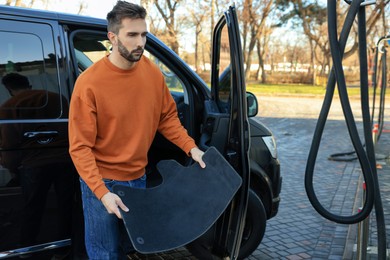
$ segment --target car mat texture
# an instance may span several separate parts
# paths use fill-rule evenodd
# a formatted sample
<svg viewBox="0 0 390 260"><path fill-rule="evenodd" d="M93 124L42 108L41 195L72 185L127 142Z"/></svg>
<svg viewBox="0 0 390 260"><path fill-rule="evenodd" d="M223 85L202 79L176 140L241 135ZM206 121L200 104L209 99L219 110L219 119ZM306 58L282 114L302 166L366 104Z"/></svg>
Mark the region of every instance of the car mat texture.
<svg viewBox="0 0 390 260"><path fill-rule="evenodd" d="M202 157L207 166L203 170L197 162L186 168L173 160L162 160L156 166L163 179L162 183L158 186L145 189L128 187L121 185L114 185L113 192L120 196L125 205L129 208L128 212L121 211L121 215L134 248L139 252L144 254L157 253L174 249L186 245L201 236L214 224L224 211L241 185L242 179L234 169L214 147L210 147Z"/></svg>

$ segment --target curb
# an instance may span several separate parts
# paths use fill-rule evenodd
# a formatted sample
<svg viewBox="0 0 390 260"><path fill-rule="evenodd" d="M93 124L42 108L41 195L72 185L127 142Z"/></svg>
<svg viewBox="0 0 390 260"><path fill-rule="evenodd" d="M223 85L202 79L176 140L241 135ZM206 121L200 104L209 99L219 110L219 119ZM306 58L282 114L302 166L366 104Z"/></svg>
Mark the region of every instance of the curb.
<svg viewBox="0 0 390 260"><path fill-rule="evenodd" d="M358 224L351 224L348 229L348 233L347 234L345 248L344 246L343 260L350 260L354 259L355 252L354 252L357 242L358 228ZM361 173L359 176L359 180L358 180L356 192L353 209L353 212L357 212L362 204L362 196L363 190L362 192L363 177Z"/></svg>

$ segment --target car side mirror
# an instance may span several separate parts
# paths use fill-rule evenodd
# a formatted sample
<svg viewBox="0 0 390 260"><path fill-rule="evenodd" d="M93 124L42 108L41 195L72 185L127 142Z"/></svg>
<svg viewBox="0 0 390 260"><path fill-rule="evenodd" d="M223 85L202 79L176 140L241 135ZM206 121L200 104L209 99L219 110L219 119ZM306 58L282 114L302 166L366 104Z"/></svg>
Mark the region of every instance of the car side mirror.
<svg viewBox="0 0 390 260"><path fill-rule="evenodd" d="M248 112L247 110L248 117L253 117L257 115L258 111L258 102L256 97L253 93L249 92L246 93L247 99L247 106Z"/></svg>

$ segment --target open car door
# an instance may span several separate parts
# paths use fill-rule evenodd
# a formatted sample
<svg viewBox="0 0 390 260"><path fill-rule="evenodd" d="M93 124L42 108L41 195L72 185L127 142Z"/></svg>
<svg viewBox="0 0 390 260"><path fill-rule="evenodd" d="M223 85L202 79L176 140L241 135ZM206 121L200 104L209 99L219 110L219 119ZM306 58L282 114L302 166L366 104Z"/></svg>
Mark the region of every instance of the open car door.
<svg viewBox="0 0 390 260"><path fill-rule="evenodd" d="M232 201L229 207L218 221L212 232L213 239L213 246L209 245L209 250L215 255L222 257L230 257L230 259L237 259L239 255L239 251L243 232L248 199L250 179L249 157L248 153L250 140L249 125L247 114L246 91L243 66L243 58L236 11L235 7L230 7L219 20L214 30L213 41L211 85L212 99L205 102L205 113L204 132L201 138L200 146L205 149L210 146L214 146L221 152L242 178L242 185Z"/></svg>

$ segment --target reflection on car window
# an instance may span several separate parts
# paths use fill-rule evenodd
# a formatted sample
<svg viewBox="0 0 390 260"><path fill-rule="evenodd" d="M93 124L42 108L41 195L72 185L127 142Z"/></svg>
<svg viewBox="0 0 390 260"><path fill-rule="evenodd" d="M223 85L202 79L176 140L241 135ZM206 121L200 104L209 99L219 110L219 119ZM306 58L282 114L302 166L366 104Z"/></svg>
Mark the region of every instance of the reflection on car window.
<svg viewBox="0 0 390 260"><path fill-rule="evenodd" d="M75 49L75 54L78 65L79 72L83 71L93 64L95 62L107 55L110 51L112 46L109 40L107 39L106 34L101 34L90 32L81 32L74 35L73 40L73 45ZM145 50L144 55L156 64L163 74L165 78L166 83L168 87L171 91L183 92L183 84L179 77L163 63L156 57L149 52Z"/></svg>
<svg viewBox="0 0 390 260"><path fill-rule="evenodd" d="M170 91L183 92L183 83L177 75L169 68L156 57L150 53L146 51L145 50L144 54L159 67L165 78L166 83Z"/></svg>
<svg viewBox="0 0 390 260"><path fill-rule="evenodd" d="M230 47L229 42L228 29L226 25L221 32L220 54L219 61L219 73L218 92L218 96L219 108L226 110L223 112L229 112L231 84L230 54Z"/></svg>
<svg viewBox="0 0 390 260"><path fill-rule="evenodd" d="M56 118L61 116L61 101L57 75L56 58L54 54L50 53L45 56L41 40L37 35L30 33L19 33L0 31L0 36L2 40L0 42L0 72L1 81L0 92L0 108L1 120L12 119L16 117L19 119L39 119L35 117L44 116L38 112L44 109L49 103L48 97L53 93L57 94L58 102L50 103L53 107L53 111L47 118ZM46 46L45 50L50 50L52 46ZM34 96L34 99L29 99L30 96Z"/></svg>
<svg viewBox="0 0 390 260"><path fill-rule="evenodd" d="M106 34L102 33L86 32L79 32L74 35L72 39L79 72L83 71L93 64L95 62L99 60L108 54L109 54L111 47L111 42L107 38Z"/></svg>

